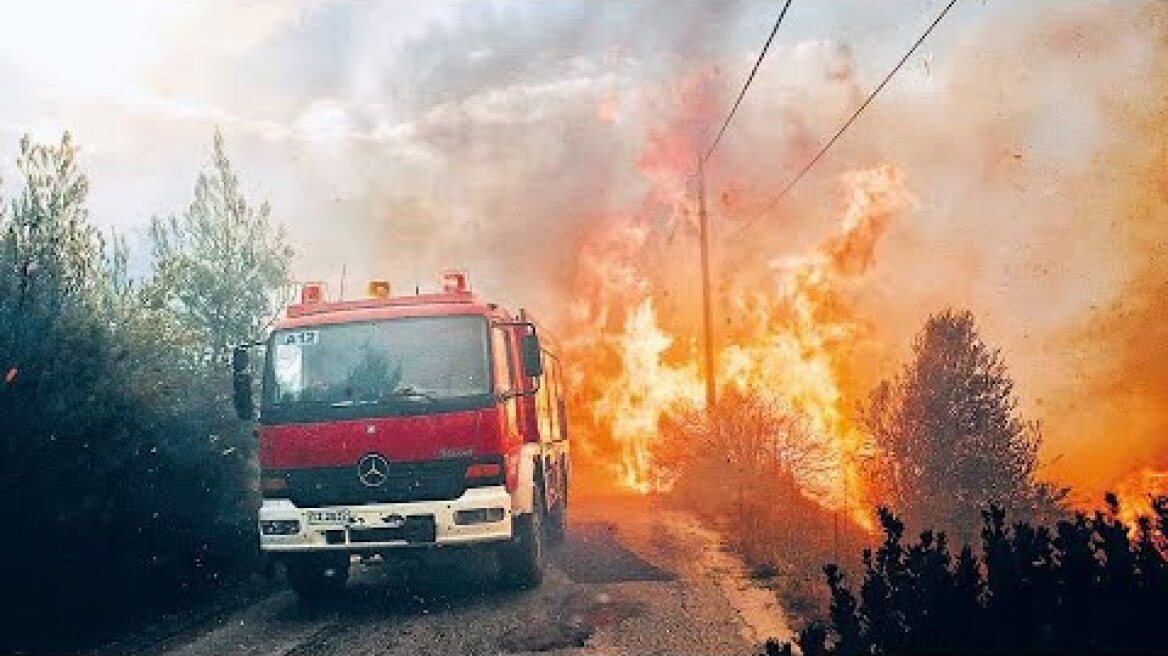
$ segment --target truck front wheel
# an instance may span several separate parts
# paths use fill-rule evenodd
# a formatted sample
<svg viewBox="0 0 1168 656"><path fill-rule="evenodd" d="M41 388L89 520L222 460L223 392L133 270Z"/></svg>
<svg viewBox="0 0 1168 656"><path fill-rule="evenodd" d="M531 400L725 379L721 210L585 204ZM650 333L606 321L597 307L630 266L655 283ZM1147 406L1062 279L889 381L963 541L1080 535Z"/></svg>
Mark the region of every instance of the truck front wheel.
<svg viewBox="0 0 1168 656"><path fill-rule="evenodd" d="M334 595L344 589L349 577L350 570L349 555L345 554L321 556L313 554L288 558L286 562L288 582L291 588L303 599L315 599Z"/></svg>
<svg viewBox="0 0 1168 656"><path fill-rule="evenodd" d="M499 555L500 574L504 585L512 589L530 589L538 587L542 581L544 565L544 535L542 503L537 499L532 513L516 516L514 519L512 540L503 547Z"/></svg>

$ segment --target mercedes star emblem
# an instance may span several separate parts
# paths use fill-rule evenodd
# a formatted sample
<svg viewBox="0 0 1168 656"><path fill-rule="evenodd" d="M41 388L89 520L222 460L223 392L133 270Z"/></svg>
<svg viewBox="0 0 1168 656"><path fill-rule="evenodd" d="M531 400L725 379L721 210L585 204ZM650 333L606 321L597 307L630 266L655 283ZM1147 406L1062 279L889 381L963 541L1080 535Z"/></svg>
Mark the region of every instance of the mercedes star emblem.
<svg viewBox="0 0 1168 656"><path fill-rule="evenodd" d="M387 480L389 469L389 462L382 456L378 454L368 454L359 461L357 468L358 477L362 484L368 487L378 487L384 484Z"/></svg>

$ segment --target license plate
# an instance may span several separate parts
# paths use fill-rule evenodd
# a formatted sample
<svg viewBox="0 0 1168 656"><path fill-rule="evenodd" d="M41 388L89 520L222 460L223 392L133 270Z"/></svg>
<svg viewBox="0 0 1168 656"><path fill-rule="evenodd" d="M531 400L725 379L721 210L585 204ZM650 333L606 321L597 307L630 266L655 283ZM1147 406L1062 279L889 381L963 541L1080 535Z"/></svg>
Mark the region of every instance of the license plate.
<svg viewBox="0 0 1168 656"><path fill-rule="evenodd" d="M350 520L350 512L346 509L340 509L336 510L331 510L309 511L307 514L307 520L309 524L347 524Z"/></svg>

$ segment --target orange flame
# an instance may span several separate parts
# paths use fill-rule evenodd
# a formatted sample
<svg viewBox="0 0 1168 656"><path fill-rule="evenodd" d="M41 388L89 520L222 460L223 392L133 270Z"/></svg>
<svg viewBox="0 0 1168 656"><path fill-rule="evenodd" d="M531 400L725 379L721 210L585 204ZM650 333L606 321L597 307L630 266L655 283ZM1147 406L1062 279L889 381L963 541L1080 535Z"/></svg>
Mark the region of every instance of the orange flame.
<svg viewBox="0 0 1168 656"><path fill-rule="evenodd" d="M839 347L860 336L860 325L847 307L848 283L865 274L871 263L875 246L890 220L911 201L898 168L886 165L846 175L843 182L847 192L837 231L803 254L772 260L770 279L763 287L733 280L725 294L736 324L732 334L721 336L715 364L720 385L755 390L799 415L829 461L815 473L803 474L800 482L807 494L830 507L852 506L857 522L866 527L871 522L860 509L866 494L858 457L864 442L845 407ZM669 488L668 478L654 465L651 455L661 418L681 403L700 408L705 398L695 338L691 333L696 303L663 318L657 308L670 291L644 255L652 235L646 215L611 217L582 251L579 266L581 296L574 308L575 336L569 343L577 361L589 363L583 411L591 420L598 439L611 443L610 465L617 480L628 489L644 492ZM674 202L675 211L689 211L688 205Z"/></svg>
<svg viewBox="0 0 1168 656"><path fill-rule="evenodd" d="M1160 471L1149 468L1145 468L1136 472L1125 479L1116 486L1115 493L1119 501L1119 517L1129 528L1136 529L1138 517L1145 516L1151 517L1154 513L1151 504L1152 497L1168 495L1168 471Z"/></svg>

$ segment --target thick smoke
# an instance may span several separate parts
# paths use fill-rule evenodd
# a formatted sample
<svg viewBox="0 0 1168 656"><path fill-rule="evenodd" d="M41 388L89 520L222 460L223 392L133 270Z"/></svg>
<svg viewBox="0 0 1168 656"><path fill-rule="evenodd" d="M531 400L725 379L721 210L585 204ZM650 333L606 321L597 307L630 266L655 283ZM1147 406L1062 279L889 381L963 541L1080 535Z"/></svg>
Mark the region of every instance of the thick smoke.
<svg viewBox="0 0 1168 656"><path fill-rule="evenodd" d="M1168 335L1161 321L1168 278L1165 243L1168 232L1168 187L1165 182L1168 142L1168 7L1160 3L1139 4L1019 8L1011 19L969 32L953 51L943 85L932 99L912 106L888 105L869 130L886 127L903 138L894 146L882 146L880 155L901 164L922 203L915 219L888 236L869 305L870 316L881 318L886 343L905 345L923 313L948 303L972 307L992 343L999 344L1019 383L1028 414L1043 421L1048 439L1043 473L1083 486L1091 496L1141 467L1164 467L1168 451L1168 391L1164 353Z"/></svg>

